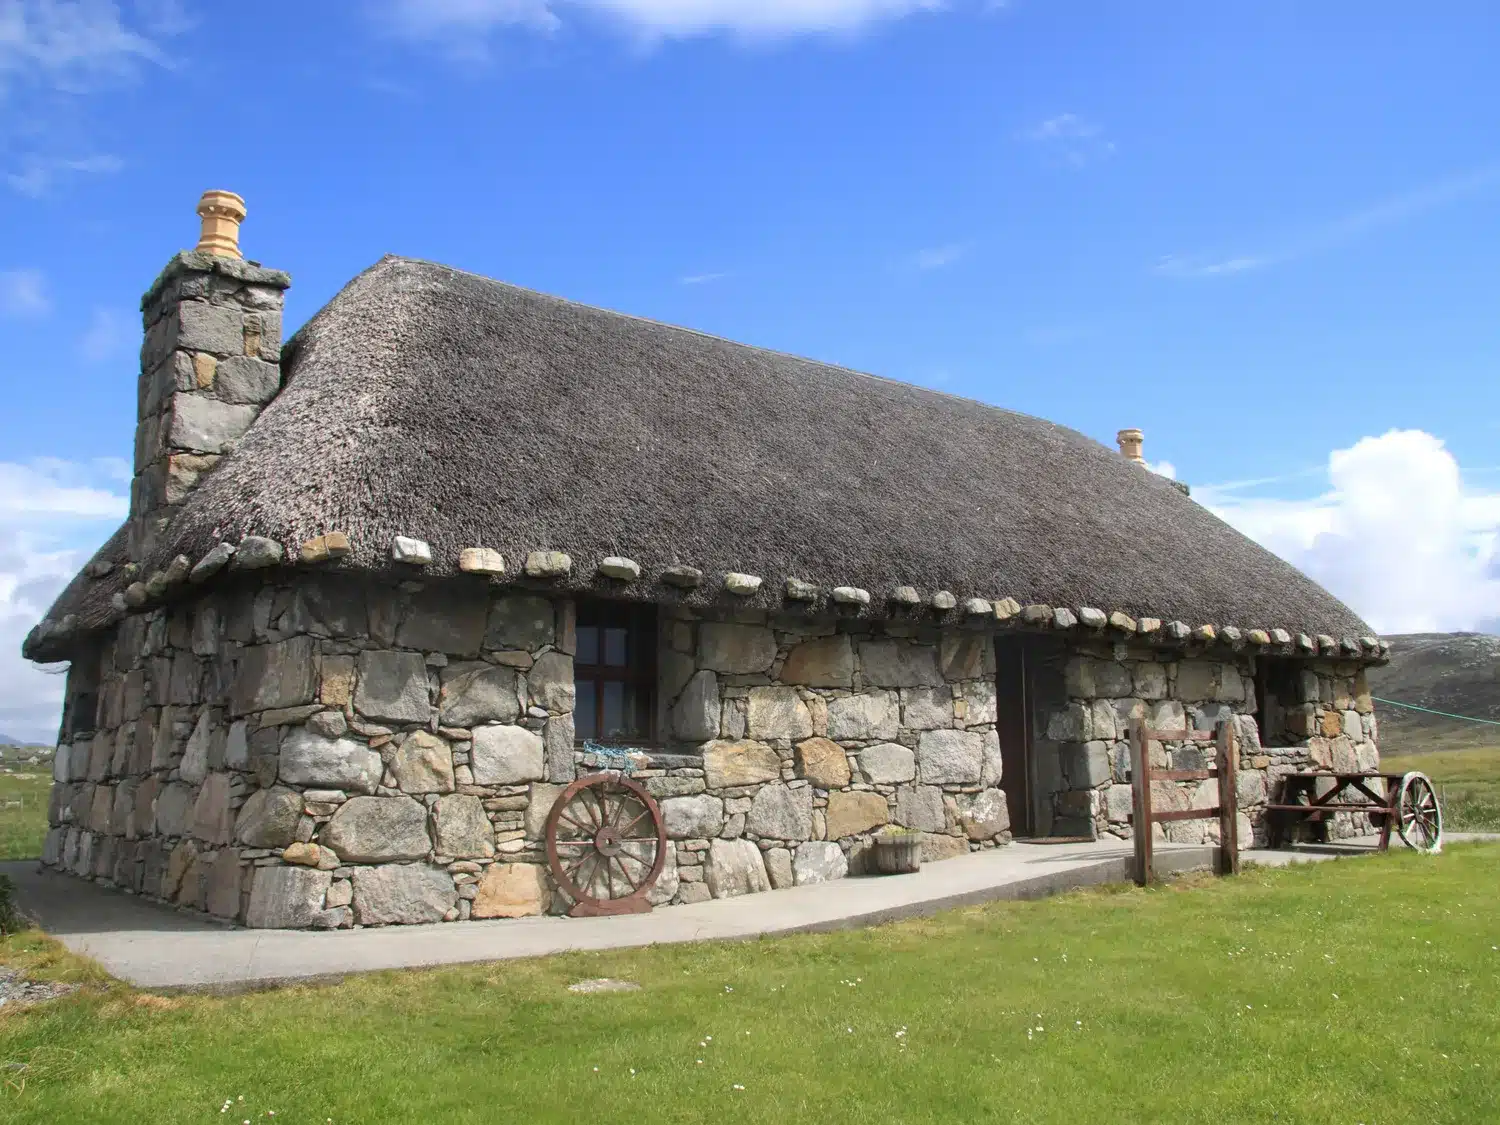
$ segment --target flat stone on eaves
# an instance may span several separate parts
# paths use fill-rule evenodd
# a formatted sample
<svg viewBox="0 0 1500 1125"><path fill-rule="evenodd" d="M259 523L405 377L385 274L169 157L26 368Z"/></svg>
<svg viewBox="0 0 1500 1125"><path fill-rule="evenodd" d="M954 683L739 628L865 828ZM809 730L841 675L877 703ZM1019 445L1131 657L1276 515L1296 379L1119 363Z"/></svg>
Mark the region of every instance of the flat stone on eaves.
<svg viewBox="0 0 1500 1125"><path fill-rule="evenodd" d="M558 578L567 576L571 572L572 560L567 553L554 550L533 551L528 554L524 568L527 576L537 578Z"/></svg>
<svg viewBox="0 0 1500 1125"><path fill-rule="evenodd" d="M609 556L600 561L599 568L600 575L620 581L630 582L639 579L641 572L640 565L633 560L622 556Z"/></svg>
<svg viewBox="0 0 1500 1125"><path fill-rule="evenodd" d="M426 541L418 538L398 535L393 538L391 548L391 557L395 561L415 566L424 566L433 562L433 554L430 546Z"/></svg>
<svg viewBox="0 0 1500 1125"><path fill-rule="evenodd" d="M724 586L728 592L737 596L748 597L756 593L762 584L762 580L760 576L737 572L729 572L724 575Z"/></svg>
<svg viewBox="0 0 1500 1125"><path fill-rule="evenodd" d="M788 577L785 583L785 595L788 600L807 602L814 602L820 597L820 591L818 586L796 577Z"/></svg>
<svg viewBox="0 0 1500 1125"><path fill-rule="evenodd" d="M231 570L245 570L260 569L276 565L282 561L284 554L283 546L278 542L265 536L252 535L244 538L237 547L232 550Z"/></svg>
<svg viewBox="0 0 1500 1125"><path fill-rule="evenodd" d="M463 549L459 556L459 569L464 572L485 575L500 575L505 573L505 562L502 553L490 548L473 547Z"/></svg>
<svg viewBox="0 0 1500 1125"><path fill-rule="evenodd" d="M686 565L676 564L665 568L662 573L661 579L663 583L680 589L689 589L694 588L701 584L703 573L701 569Z"/></svg>
<svg viewBox="0 0 1500 1125"><path fill-rule="evenodd" d="M425 723L429 716L429 696L426 664L422 653L389 651L365 651L360 653L358 663L358 682L354 699L356 709L366 717L379 721Z"/></svg>
<svg viewBox="0 0 1500 1125"><path fill-rule="evenodd" d="M187 571L187 580L194 583L205 582L229 564L229 559L234 557L234 547L226 543L219 543L198 560L191 570Z"/></svg>

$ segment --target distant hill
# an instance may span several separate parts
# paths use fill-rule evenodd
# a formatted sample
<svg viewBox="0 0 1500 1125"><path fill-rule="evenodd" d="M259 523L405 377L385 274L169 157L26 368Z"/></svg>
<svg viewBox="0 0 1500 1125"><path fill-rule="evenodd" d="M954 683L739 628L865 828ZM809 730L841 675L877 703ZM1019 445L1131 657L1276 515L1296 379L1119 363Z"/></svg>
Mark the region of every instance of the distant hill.
<svg viewBox="0 0 1500 1125"><path fill-rule="evenodd" d="M1391 636L1391 658L1388 666L1369 669L1368 678L1373 696L1460 715L1500 721L1500 636L1472 633L1433 633ZM1376 703L1382 754L1414 753L1482 746L1500 746L1500 726L1463 722Z"/></svg>

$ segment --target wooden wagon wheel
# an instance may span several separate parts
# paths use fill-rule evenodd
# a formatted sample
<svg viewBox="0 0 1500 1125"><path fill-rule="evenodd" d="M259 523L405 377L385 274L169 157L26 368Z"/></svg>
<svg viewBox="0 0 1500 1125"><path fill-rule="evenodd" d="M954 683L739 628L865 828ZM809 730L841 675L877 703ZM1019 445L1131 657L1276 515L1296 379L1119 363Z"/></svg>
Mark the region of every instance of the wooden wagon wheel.
<svg viewBox="0 0 1500 1125"><path fill-rule="evenodd" d="M615 772L602 772L579 778L564 789L550 810L546 823L546 845L549 864L558 886L575 902L569 913L574 916L599 916L650 912L647 896L663 870L667 852L666 832L658 805L642 785Z"/></svg>
<svg viewBox="0 0 1500 1125"><path fill-rule="evenodd" d="M1403 842L1420 852L1435 853L1441 849L1441 812L1435 791L1429 779L1422 773L1413 771L1405 774L1401 781L1396 807L1396 827Z"/></svg>

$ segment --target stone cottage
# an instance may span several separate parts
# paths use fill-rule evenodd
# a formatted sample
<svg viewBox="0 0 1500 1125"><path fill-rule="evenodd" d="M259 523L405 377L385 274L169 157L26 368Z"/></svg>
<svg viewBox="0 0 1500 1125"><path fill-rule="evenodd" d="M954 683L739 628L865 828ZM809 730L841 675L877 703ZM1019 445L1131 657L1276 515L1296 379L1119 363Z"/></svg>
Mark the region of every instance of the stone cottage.
<svg viewBox="0 0 1500 1125"><path fill-rule="evenodd" d="M1126 725L1137 715L1165 728L1239 724L1242 840L1264 839L1260 810L1280 773L1303 766L1375 767L1375 721L1363 671L1388 649L1354 613L1296 570L1238 534L1140 461L1140 432L1122 430L1118 452L1055 424L932 391L562 300L431 263L388 256L360 274L284 344L281 311L289 276L240 257L240 198L208 192L199 247L175 256L145 294L131 512L25 641L28 658L69 664L44 864L257 927L327 927L513 916L565 908L545 867L543 821L562 787L583 773L624 764L660 801L671 848L652 901L684 902L838 878L862 870L871 834L890 823L921 832L929 862L1026 837L1129 835ZM1172 838L1205 840L1216 823L1172 823ZM1198 747L1167 745L1152 752L1185 769ZM1168 784L1157 806L1195 799Z"/></svg>

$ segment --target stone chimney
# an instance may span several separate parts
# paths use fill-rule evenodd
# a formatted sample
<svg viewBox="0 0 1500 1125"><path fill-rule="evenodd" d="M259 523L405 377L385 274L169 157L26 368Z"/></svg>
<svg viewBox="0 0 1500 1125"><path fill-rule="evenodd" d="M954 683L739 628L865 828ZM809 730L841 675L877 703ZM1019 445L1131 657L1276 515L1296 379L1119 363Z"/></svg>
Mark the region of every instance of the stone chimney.
<svg viewBox="0 0 1500 1125"><path fill-rule="evenodd" d="M244 200L230 191L207 191L200 200L201 234L196 249L176 254L141 299L144 327L130 512L130 557L138 561L148 554L169 523L173 511L245 431L281 387L282 303L290 276L244 260L239 247L239 227L246 214Z"/></svg>
<svg viewBox="0 0 1500 1125"><path fill-rule="evenodd" d="M1117 442L1120 454L1128 460L1138 464L1146 464L1142 455L1143 441L1143 432L1137 428L1128 428L1117 431Z"/></svg>

